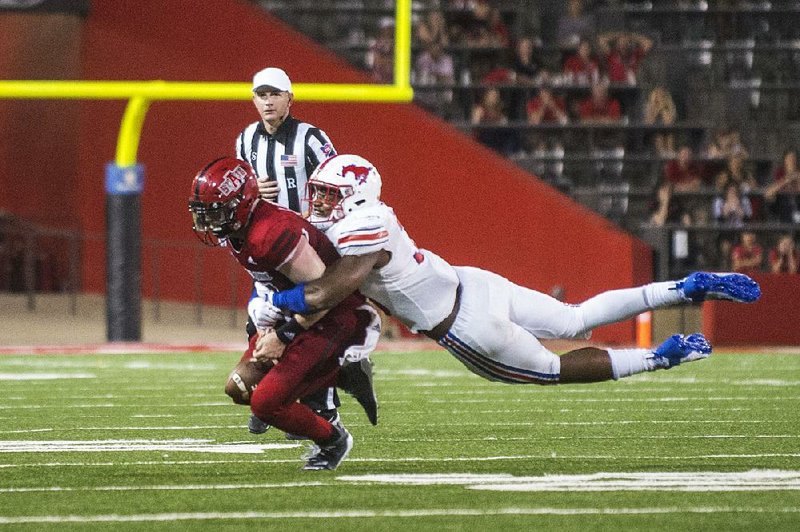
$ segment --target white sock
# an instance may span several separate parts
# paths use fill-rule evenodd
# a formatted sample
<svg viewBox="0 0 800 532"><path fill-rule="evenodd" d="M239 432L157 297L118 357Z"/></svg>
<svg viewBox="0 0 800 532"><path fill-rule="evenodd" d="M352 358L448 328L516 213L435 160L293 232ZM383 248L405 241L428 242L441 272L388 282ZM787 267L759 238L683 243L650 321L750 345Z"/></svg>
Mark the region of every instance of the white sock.
<svg viewBox="0 0 800 532"><path fill-rule="evenodd" d="M685 303L686 299L683 294L683 291L675 288L676 281L666 281L651 283L643 286L645 293L645 298L651 309L655 309L680 303Z"/></svg>
<svg viewBox="0 0 800 532"><path fill-rule="evenodd" d="M613 379L615 380L647 371L654 371L660 367L655 359L654 354L650 349L607 349L611 362Z"/></svg>
<svg viewBox="0 0 800 532"><path fill-rule="evenodd" d="M652 283L633 288L613 290L601 293L584 302L580 306L585 330L591 330L600 326L625 320L646 311L685 302L682 291L676 290L674 281Z"/></svg>

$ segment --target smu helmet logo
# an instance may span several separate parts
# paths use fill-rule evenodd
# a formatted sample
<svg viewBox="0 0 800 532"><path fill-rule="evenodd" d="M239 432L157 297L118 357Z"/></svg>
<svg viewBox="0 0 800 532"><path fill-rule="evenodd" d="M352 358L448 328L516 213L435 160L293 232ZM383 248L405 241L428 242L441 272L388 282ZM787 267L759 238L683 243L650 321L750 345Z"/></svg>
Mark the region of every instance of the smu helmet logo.
<svg viewBox="0 0 800 532"><path fill-rule="evenodd" d="M349 173L354 174L354 177L359 184L365 184L371 168L367 167L353 165L349 165L342 168L342 175L344 176Z"/></svg>
<svg viewBox="0 0 800 532"><path fill-rule="evenodd" d="M246 170L240 166L235 167L237 168L232 169L225 173L222 181L219 186L219 189L222 196L226 196L240 189L246 180L247 176Z"/></svg>

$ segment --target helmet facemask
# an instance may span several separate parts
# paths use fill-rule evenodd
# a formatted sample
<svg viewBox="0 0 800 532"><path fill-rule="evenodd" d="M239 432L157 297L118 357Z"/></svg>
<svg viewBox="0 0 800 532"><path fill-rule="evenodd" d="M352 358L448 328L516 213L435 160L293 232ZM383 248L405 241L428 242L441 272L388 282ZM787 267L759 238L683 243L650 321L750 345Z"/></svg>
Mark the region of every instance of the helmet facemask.
<svg viewBox="0 0 800 532"><path fill-rule="evenodd" d="M189 207L192 217L192 229L201 241L207 245L215 246L235 232L240 230L247 225L252 209L258 197L258 188L254 171L247 163L231 157L224 157L211 162L194 177L192 185L192 194L189 199Z"/></svg>
<svg viewBox="0 0 800 532"><path fill-rule="evenodd" d="M307 195L309 203L309 220L320 229L324 230L354 211L377 205L380 201L381 178L376 168L368 160L356 155L338 155L324 161L309 178L307 189Z"/></svg>
<svg viewBox="0 0 800 532"><path fill-rule="evenodd" d="M201 201L190 201L189 208L192 214L193 224L192 229L201 241L205 244L213 246L219 245L219 240L227 236L241 227L241 223L236 218L236 211L241 199L237 197L226 203L218 202L207 204Z"/></svg>

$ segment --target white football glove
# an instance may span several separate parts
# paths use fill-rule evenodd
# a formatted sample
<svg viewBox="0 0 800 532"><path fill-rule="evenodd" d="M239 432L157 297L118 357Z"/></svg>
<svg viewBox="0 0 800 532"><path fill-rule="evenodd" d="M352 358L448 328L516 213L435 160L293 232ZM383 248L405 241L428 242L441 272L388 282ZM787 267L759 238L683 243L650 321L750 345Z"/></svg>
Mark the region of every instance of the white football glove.
<svg viewBox="0 0 800 532"><path fill-rule="evenodd" d="M256 326L260 330L273 328L278 321L285 319L285 316L281 310L273 305L268 300L269 298L256 297L251 300L248 305L248 314Z"/></svg>

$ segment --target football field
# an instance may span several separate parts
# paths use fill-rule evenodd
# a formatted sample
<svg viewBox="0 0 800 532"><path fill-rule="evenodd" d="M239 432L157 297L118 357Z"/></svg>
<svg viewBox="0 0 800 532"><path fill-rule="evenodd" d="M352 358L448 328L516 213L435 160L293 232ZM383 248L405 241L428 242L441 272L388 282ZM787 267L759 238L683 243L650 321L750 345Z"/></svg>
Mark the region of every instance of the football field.
<svg viewBox="0 0 800 532"><path fill-rule="evenodd" d="M374 353L381 422L372 428L355 401L343 394L342 419L356 440L349 458L334 472L301 471L306 444L288 441L275 428L259 436L246 432L248 409L232 404L222 392L226 376L240 353L0 355L0 529L5 530L422 530L800 530L800 356L796 353L718 353L706 360L610 383L544 387L492 383L476 377L443 351Z"/></svg>

